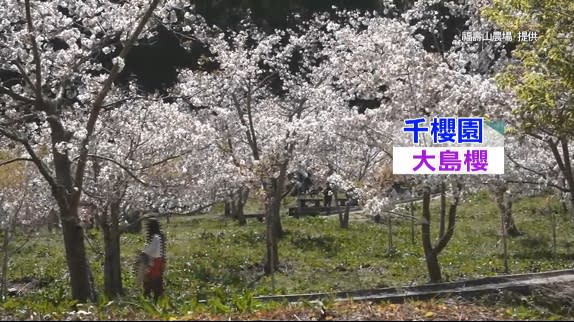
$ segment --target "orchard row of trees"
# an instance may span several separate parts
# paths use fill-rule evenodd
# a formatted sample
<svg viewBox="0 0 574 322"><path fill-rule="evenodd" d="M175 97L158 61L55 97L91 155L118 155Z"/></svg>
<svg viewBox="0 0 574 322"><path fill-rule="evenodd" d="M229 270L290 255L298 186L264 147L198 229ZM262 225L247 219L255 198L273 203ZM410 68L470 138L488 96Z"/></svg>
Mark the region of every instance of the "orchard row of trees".
<svg viewBox="0 0 574 322"><path fill-rule="evenodd" d="M516 232L511 217L511 199L526 191L524 183L534 190L554 189L574 206L574 179L570 157L573 118L572 107L572 32L565 27L574 7L566 0L533 5L528 1L496 1L489 8L480 1L418 1L402 14L384 15L342 10L332 14L318 14L294 28L264 32L247 19L233 32L210 25L181 0L114 2L86 1L73 4L8 0L0 11L0 148L2 173L22 173L18 176L1 176L2 227L7 237L18 220L42 221L52 208L59 212L73 298L81 301L94 300L96 296L84 242L83 219L94 217L103 230L105 246L105 290L108 296L122 294L119 239L121 215L134 210L195 211L222 201L240 210L249 194L265 204L266 221L265 272L271 274L279 267L278 243L283 232L280 214L281 201L287 194L288 174L298 170L312 171L318 181L328 181L358 197L372 213L381 213L402 195L390 193L389 186L400 180L412 192L423 187L423 244L432 282L442 280L437 257L452 237L458 205L464 193L489 186L496 194L507 232ZM507 165L504 177L388 176L393 144L397 139L397 123L412 117L440 115L501 117L512 127L506 139ZM157 30L171 30L189 50L200 40L209 50L198 64L214 68L180 68L176 84L161 94L141 91L134 79L126 84L118 80L133 47L154 37ZM466 19L467 30L538 30L538 41L522 44L509 55L506 44L461 42L459 35L448 41L443 36L453 18ZM441 220L444 224L436 244L431 243L429 199L436 187L443 190ZM394 1L383 1L384 12L398 12ZM452 192L453 201L447 211L447 191Z"/></svg>

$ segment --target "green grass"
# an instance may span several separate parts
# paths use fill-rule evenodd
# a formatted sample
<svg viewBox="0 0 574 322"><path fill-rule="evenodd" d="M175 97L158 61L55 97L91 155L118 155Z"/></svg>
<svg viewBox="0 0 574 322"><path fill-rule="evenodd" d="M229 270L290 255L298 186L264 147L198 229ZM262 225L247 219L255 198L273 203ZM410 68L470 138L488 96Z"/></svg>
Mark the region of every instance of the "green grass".
<svg viewBox="0 0 574 322"><path fill-rule="evenodd" d="M201 310L200 300L208 300L208 308L223 313L227 310L248 310L256 305L250 299L256 295L314 292L329 292L358 289L427 283L427 273L420 240L420 226L417 226L415 243L411 243L410 222L397 221L393 228L394 252L388 253L386 226L369 222L351 221L349 230L339 229L337 216L296 219L284 216L282 222L287 235L280 242L281 271L272 278L263 276L262 267L264 252L264 225L254 220L243 227L213 213L197 218L172 217L170 224L162 223L168 239L166 280L167 298L165 303L154 306L141 299L131 269L136 251L142 248L144 241L143 235L126 234L121 237L123 274L126 296L101 310L102 318L112 309L117 316L128 316L134 312L145 312L152 316L165 316ZM496 206L486 194L477 194L459 208L454 237L439 257L444 279L453 280L496 275L502 273L503 267L499 214ZM24 307L33 312L56 312L71 305L62 238L58 233L41 232L14 257L9 264L9 281L41 280L43 287L36 292L23 297L11 298L3 302L3 310L10 311ZM511 273L518 273L571 268L574 257L574 243L573 226L566 213L558 216L558 240L556 257L552 252L551 220L537 213L542 204L543 197L533 197L516 202L513 207L516 224L524 235L509 240L510 267ZM97 285L103 286L103 246L99 231L90 231L88 249ZM434 240L438 229L436 204L433 204L432 223ZM247 213L260 211L257 204L249 202ZM108 302L102 298L101 308ZM222 212L217 206L214 212ZM14 243L21 242L22 235Z"/></svg>

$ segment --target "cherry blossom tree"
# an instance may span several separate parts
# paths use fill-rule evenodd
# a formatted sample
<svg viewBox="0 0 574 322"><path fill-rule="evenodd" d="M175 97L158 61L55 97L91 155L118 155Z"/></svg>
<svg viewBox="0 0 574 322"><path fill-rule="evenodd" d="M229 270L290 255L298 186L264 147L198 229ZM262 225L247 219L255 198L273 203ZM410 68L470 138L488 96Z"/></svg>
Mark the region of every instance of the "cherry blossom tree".
<svg viewBox="0 0 574 322"><path fill-rule="evenodd" d="M490 115L509 118L514 96L497 88L493 76L506 62L503 44L464 43L457 34L449 45L435 36L447 29L446 16L466 16L469 31L494 26L477 16L486 1L419 1L401 16L385 17L354 11L341 11L333 15L321 14L296 29L264 33L246 21L237 32L225 32L208 26L201 17L188 13L182 16L175 10L187 6L180 0L122 3L90 1L79 3L8 1L0 15L0 67L18 75L16 80L0 81L0 139L15 143L26 152L0 164L0 168L16 162L31 162L40 173L59 209L74 300L84 301L94 297L80 221L82 216L93 216L81 206L90 205L104 231L106 292L111 296L122 293L119 238L121 213L136 209L170 212L174 209L192 211L206 208L219 201L231 202L241 220L241 210L250 193L264 201L266 218L265 273L272 273L279 268L278 242L283 232L280 214L281 201L285 196L289 173L302 167L313 171L319 181L328 181L362 201L370 213L386 213L400 199L418 189L423 199L422 240L431 282L442 280L438 258L453 236L457 210L465 186L477 179L436 176L387 176L378 171L392 164L392 147L406 144L399 128L405 119L418 117ZM181 70L177 86L168 90L168 97L139 93L132 84L127 88L114 86L129 51L141 37L151 36L151 26L161 24L207 43L219 68L212 72ZM555 168L545 162L533 164L520 148L523 140L518 136L512 140L509 160L518 170L499 180L488 181L499 192L508 191L507 184L520 180L542 183L566 191ZM430 192L442 191L438 243L431 244ZM498 203L510 227L510 203L502 198ZM567 150L563 148L562 174L567 167ZM425 47L430 36L437 43L432 51ZM348 207L341 219L341 227L348 225ZM447 208L447 195L453 200ZM540 149L533 141L527 145ZM397 189L397 180L405 189Z"/></svg>
<svg viewBox="0 0 574 322"><path fill-rule="evenodd" d="M267 36L246 22L244 30L228 35L204 37L220 64L220 70L212 74L182 71L181 82L173 95L193 98L181 103L210 107L206 114L214 113L212 120L219 128L218 144L227 155L226 159L239 168L246 186L260 195L265 205L267 232L267 247L265 271L270 274L278 268L277 242L283 232L279 214L281 201L286 194L287 174L297 167L307 156L299 152L312 141L322 139L317 134L322 122L330 122L331 112L341 107L344 103L330 86L325 86L323 75L312 72L317 67L311 65L311 60L305 59L300 61L299 71L295 70L290 63L294 57L308 42L305 34L290 33L279 31ZM197 37L203 37L199 31Z"/></svg>
<svg viewBox="0 0 574 322"><path fill-rule="evenodd" d="M128 211L151 212L166 205L166 199L177 200L176 208L181 209L204 206L202 202L209 200L207 194L209 190L208 184L200 184L207 181L205 168L214 166L200 160L208 158L204 152L209 150L210 144L206 137L211 137L211 127L202 124L189 113L180 109L174 104L164 103L162 99L150 97L134 100L128 105L124 105L105 112L101 117L101 122L96 128L91 145L84 191L86 195L83 205L91 206L85 216L95 216L98 225L102 228L105 248L104 275L105 292L108 297L114 297L122 293L120 251L120 220ZM191 163L196 169L187 170ZM121 97L112 97L117 101L121 101ZM72 159L78 157L70 151Z"/></svg>
<svg viewBox="0 0 574 322"><path fill-rule="evenodd" d="M499 176L482 181L488 185L494 196L503 217L505 234L512 236L520 235L521 234L514 222L511 209L513 200L522 197L529 196L549 191L552 191L558 194L569 191L561 180L562 176L556 164L548 147L541 142L528 136L523 136L512 133L512 127L510 133L506 136L505 143L505 156L506 160L505 173L503 176Z"/></svg>
<svg viewBox="0 0 574 322"><path fill-rule="evenodd" d="M392 19L355 12L342 11L334 18L328 15L320 15L312 22L308 35L321 43L322 75L341 95L345 101L351 103L371 103L375 109L365 109L359 106L359 114L345 119L343 129L348 124L355 129L341 131L350 141L378 147L377 153L385 153L391 158L392 147L406 142L397 142L396 134L401 132L397 123L409 118L421 116L429 117L442 116L484 116L488 114L498 117L510 118L513 101L510 93L499 90L492 76L510 61L504 56L505 46L501 43L484 44L463 42L457 34L448 49L440 47L430 51L425 48L426 34L445 28L441 20L444 14L429 9L438 4L444 5L449 15L466 15L468 30L480 31L493 28L492 24L481 20L477 13L488 3L479 1L461 3L432 1L417 1L413 8L397 19ZM456 180L452 182L453 201L449 209L446 204L446 183L442 176L419 176L415 178L396 178L409 188L400 193L389 195L390 190L374 182L366 185L375 188L368 192L367 210L381 212L395 200L409 194L418 186L423 187L423 201L430 199L430 191L442 191L440 220L439 243L433 246L430 242L430 209L423 210L423 240L431 280L436 281L441 279L437 256L452 237L461 192L462 182ZM466 183L475 183L475 178L468 178ZM370 181L377 181L376 176L370 176ZM360 128L360 136L353 132ZM422 202L428 208L430 202ZM391 180L392 185L398 180Z"/></svg>
<svg viewBox="0 0 574 322"><path fill-rule="evenodd" d="M448 52L428 52L423 47L423 36L417 34L421 28L435 28L432 15L422 20L426 2L420 1L399 20L342 11L339 15L345 23L337 22L325 16L318 17L315 22L319 26L325 26L325 30L317 27L318 38L326 39L322 43L325 60L322 67L327 72L332 73L328 79L335 88L339 89L346 101L370 100L378 103L380 108L364 110L364 116L357 117L355 124L366 132L365 136L378 144L381 151L392 151L392 147L404 144L397 135L401 133L399 125L405 119L423 116L429 118L439 116L483 116L487 113L502 113L510 108L507 102L510 95L499 90L491 75L474 73L468 68L468 64L477 60L473 52L478 44L466 44L456 38ZM451 179L452 185L445 184L443 176L416 176L405 181L413 188L420 187L423 199L422 238L431 281L438 281L442 279L437 257L452 238L463 181ZM453 199L450 208L446 207L446 195L442 199L442 229L436 245L432 245L430 235L430 192L444 190L450 185ZM410 193L410 189L405 189L402 194L390 195L378 185L371 184L377 188L370 192L371 199L367 204L367 208L380 213L392 204L394 200ZM450 3L452 15L458 10L470 10ZM409 22L419 19L412 26Z"/></svg>
<svg viewBox="0 0 574 322"><path fill-rule="evenodd" d="M2 43L0 47L0 67L10 70L19 75L16 82L3 82L0 87L2 98L2 113L0 117L0 135L22 146L28 154L27 160L33 162L50 187L52 194L58 205L61 220L73 298L81 301L95 298L94 287L90 280L90 271L86 256L83 231L80 225L78 211L84 187L84 176L90 153L89 146L101 112L108 103L106 99L109 93L115 90L113 84L124 65L124 59L149 22L160 1L121 3L90 1L78 3L50 2L33 2L27 1L5 1L0 16L0 24ZM94 58L109 45L111 39L117 37L122 50L113 60L113 65L105 67ZM159 17L169 14L169 9L179 4L174 1L167 1L158 13ZM69 150L77 149L78 157L75 161L71 159ZM24 126L33 121L39 125L39 129L31 129ZM40 143L49 149L43 156L38 150Z"/></svg>

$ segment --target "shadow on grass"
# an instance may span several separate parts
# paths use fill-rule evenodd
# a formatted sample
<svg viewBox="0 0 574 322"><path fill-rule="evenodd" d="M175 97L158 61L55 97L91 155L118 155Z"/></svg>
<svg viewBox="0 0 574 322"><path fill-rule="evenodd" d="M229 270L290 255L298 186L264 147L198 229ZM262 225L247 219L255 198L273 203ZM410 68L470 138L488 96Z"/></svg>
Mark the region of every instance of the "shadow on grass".
<svg viewBox="0 0 574 322"><path fill-rule="evenodd" d="M512 258L528 260L550 260L555 259L561 261L569 261L574 260L574 253L570 254L563 253L559 252L556 254L553 253L552 250L536 250L532 251L523 251L512 254Z"/></svg>
<svg viewBox="0 0 574 322"><path fill-rule="evenodd" d="M340 246L336 238L332 236L320 235L315 235L293 234L290 239L291 243L297 248L306 251L317 250L325 253L329 256L336 255L339 250L340 250Z"/></svg>
<svg viewBox="0 0 574 322"><path fill-rule="evenodd" d="M517 237L520 251L514 253L512 257L517 259L534 260L550 260L554 259L562 261L567 261L574 260L574 253L569 253L563 252L564 250L561 246L556 254L553 253L552 248L552 242L543 237L537 236L522 235L522 236Z"/></svg>
<svg viewBox="0 0 574 322"><path fill-rule="evenodd" d="M541 236L533 236L525 234L520 236L515 237L516 239L519 243L521 248L532 249L544 249L550 247L549 241Z"/></svg>

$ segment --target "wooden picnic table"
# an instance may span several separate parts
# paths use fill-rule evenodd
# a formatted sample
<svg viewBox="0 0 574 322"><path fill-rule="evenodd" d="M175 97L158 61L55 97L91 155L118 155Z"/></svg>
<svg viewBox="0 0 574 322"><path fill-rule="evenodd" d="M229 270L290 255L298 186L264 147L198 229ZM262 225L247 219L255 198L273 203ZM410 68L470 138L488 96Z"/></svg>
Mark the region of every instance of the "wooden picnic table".
<svg viewBox="0 0 574 322"><path fill-rule="evenodd" d="M298 207L305 208L307 208L307 202L311 203L315 206L313 207L320 207L321 205L322 199L310 198L299 198L298 197L297 202Z"/></svg>

